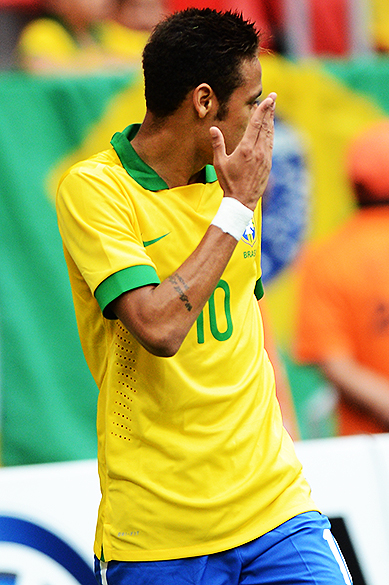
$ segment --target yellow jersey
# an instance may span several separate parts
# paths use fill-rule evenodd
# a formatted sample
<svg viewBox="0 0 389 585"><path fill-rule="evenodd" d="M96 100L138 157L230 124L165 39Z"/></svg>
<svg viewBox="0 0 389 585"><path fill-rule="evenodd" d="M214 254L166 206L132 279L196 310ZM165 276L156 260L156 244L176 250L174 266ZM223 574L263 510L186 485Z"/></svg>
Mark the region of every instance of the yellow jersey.
<svg viewBox="0 0 389 585"><path fill-rule="evenodd" d="M205 167L205 181L171 189L137 155L130 143L138 128L133 125L112 139L112 148L72 167L61 179L57 199L58 218L69 272L80 337L86 360L100 390L97 419L99 472L102 492L94 550L99 559L129 561L160 560L209 554L237 546L264 534L299 513L315 509L289 434L284 430L275 390L273 370L264 347L262 320L254 291L260 290L260 210L259 206L208 302L175 357L156 357L145 350L110 311L110 302L124 292L143 285L157 284L173 273L196 248L218 210L223 194L212 166Z"/></svg>

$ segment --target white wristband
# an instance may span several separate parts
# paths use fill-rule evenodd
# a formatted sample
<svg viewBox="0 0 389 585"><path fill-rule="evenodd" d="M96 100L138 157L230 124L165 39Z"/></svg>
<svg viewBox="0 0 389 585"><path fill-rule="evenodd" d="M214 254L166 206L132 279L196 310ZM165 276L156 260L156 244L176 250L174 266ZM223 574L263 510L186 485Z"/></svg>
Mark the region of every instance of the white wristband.
<svg viewBox="0 0 389 585"><path fill-rule="evenodd" d="M231 235L238 241L239 241L253 216L254 212L236 199L231 197L223 197L223 198L217 213L210 224L220 228L222 231Z"/></svg>

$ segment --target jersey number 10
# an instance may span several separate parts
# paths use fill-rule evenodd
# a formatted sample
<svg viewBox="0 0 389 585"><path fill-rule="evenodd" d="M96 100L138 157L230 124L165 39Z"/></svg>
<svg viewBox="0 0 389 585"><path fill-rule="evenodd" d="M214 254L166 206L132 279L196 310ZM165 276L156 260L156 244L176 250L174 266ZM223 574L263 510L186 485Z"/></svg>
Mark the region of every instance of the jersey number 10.
<svg viewBox="0 0 389 585"><path fill-rule="evenodd" d="M231 337L233 330L230 305L230 289L228 283L223 280L220 280L214 291L208 301L210 329L212 336L218 341L225 341ZM217 320L215 304L215 292L220 288L224 293L224 308L226 327L224 331L221 332L217 324ZM204 309L200 314L196 322L197 326L197 340L199 344L203 344L205 340L204 331Z"/></svg>

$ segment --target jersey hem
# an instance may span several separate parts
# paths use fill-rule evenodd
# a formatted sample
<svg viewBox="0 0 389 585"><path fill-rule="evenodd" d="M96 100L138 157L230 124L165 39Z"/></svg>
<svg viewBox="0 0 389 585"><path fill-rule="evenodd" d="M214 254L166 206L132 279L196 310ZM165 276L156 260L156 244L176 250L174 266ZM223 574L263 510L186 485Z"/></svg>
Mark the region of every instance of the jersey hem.
<svg viewBox="0 0 389 585"><path fill-rule="evenodd" d="M125 562L157 561L170 560L208 555L217 553L232 549L252 541L275 529L285 522L300 514L315 511L321 513L320 509L313 505L300 505L290 509L288 514L279 516L274 520L263 527L261 531L255 530L251 531L244 536L238 537L233 537L211 543L203 543L199 545L158 551L147 550L131 553L124 551L113 551L106 545L104 545L104 557L106 562L113 560ZM100 544L96 543L94 549L94 553L99 559L102 551Z"/></svg>

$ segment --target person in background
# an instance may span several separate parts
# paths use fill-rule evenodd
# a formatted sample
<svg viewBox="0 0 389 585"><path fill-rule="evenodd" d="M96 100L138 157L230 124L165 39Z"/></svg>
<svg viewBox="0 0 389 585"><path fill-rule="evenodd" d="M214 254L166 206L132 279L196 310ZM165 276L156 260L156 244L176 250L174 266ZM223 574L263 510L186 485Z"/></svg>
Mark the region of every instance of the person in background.
<svg viewBox="0 0 389 585"><path fill-rule="evenodd" d="M233 12L190 9L170 16L156 26L142 54L147 112L142 122L115 134L109 149L73 166L62 176L57 193L57 210L83 351L99 389L98 418L98 457L102 495L94 548L96 577L100 584L211 585L270 583L351 585L351 580L332 537L328 519L318 512L282 419L276 395L273 369L264 347L263 324L257 299L262 296L260 249L261 200L270 174L274 127L275 93L262 100L262 68L258 59L259 39L254 25Z"/></svg>
<svg viewBox="0 0 389 585"><path fill-rule="evenodd" d="M144 31L148 35L165 14L167 11L167 5L165 0L117 0L118 10L117 8L116 20L122 25L131 30Z"/></svg>
<svg viewBox="0 0 389 585"><path fill-rule="evenodd" d="M28 72L42 74L80 74L101 72L108 73L134 68L140 68L142 51L151 29L160 15L160 0L155 0L155 9L153 0L141 0L129 2L124 1L114 2L110 0L41 0L45 14L29 23L22 32L18 41L17 50L19 67ZM147 31L147 12L149 16L149 27ZM128 25L132 19L133 25L131 30Z"/></svg>
<svg viewBox="0 0 389 585"><path fill-rule="evenodd" d="M389 431L389 148L389 120L384 120L373 125L360 134L350 146L347 159L347 171L358 207L354 214L334 233L322 242L308 247L300 262L301 283L299 297L294 355L300 363L317 364L338 391L338 422L340 435L385 432Z"/></svg>
<svg viewBox="0 0 389 585"><path fill-rule="evenodd" d="M15 49L19 35L28 22L37 17L40 13L40 0L0 0L0 70L6 70L13 69L15 65Z"/></svg>
<svg viewBox="0 0 389 585"><path fill-rule="evenodd" d="M151 31L158 22L168 11L163 0L117 0L113 19L106 23L104 27L106 37L110 39L110 46L119 54L123 56L126 62L134 62L140 65L143 50Z"/></svg>
<svg viewBox="0 0 389 585"><path fill-rule="evenodd" d="M60 74L66 72L74 73L99 68L105 65L108 55L108 51L101 39L101 24L111 16L111 0L42 0L42 7L44 14L27 25L20 35L17 48L19 67L30 72L39 73L48 73L52 72Z"/></svg>

